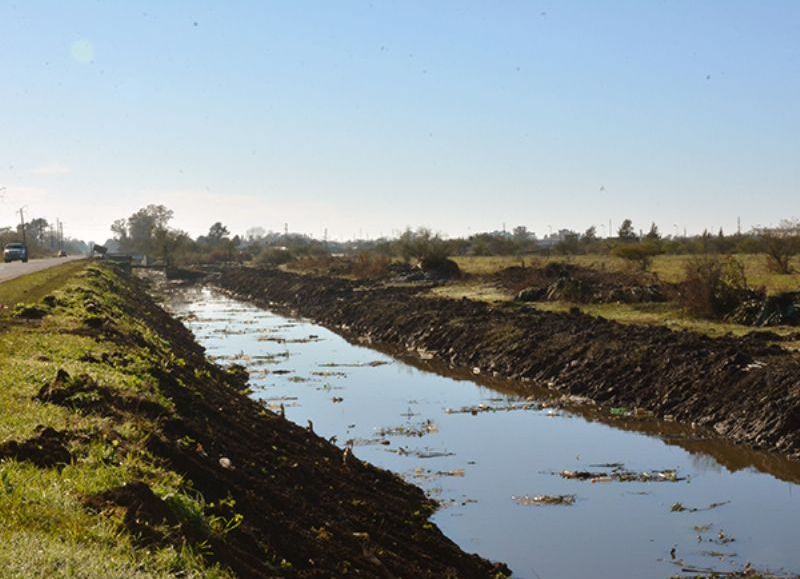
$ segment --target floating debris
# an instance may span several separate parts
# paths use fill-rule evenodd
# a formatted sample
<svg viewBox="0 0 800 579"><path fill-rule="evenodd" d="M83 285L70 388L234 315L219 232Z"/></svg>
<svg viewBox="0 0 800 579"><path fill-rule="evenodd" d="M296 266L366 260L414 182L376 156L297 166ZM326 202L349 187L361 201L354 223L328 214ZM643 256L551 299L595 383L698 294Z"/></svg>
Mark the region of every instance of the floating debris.
<svg viewBox="0 0 800 579"><path fill-rule="evenodd" d="M412 476L417 479L431 480L435 478L444 477L465 477L465 469L461 468L444 471L440 470L435 471L418 467L415 470Z"/></svg>
<svg viewBox="0 0 800 579"><path fill-rule="evenodd" d="M593 483L620 482L678 482L686 479L683 477L679 477L675 469L671 469L644 471L639 472L625 469L622 464L617 464L612 467L610 472L562 470L558 473L562 478L576 480L589 480Z"/></svg>
<svg viewBox="0 0 800 579"><path fill-rule="evenodd" d="M722 502L715 502L710 504L706 507L686 507L683 503L679 502L674 503L671 507L671 512L688 512L693 513L698 512L709 511L728 504L732 501L724 501Z"/></svg>
<svg viewBox="0 0 800 579"><path fill-rule="evenodd" d="M421 423L414 425L404 425L379 429L375 433L383 437L392 436L422 437L428 434L434 433L439 431L438 427L432 420L428 419Z"/></svg>
<svg viewBox="0 0 800 579"><path fill-rule="evenodd" d="M399 447L395 449L385 449L389 452L395 453L401 456L413 456L424 459L446 457L455 455L456 454L448 451L440 451L427 448L419 449L409 449L406 447Z"/></svg>
<svg viewBox="0 0 800 579"><path fill-rule="evenodd" d="M524 506L545 506L556 505L567 506L575 504L576 499L575 495L540 495L532 496L524 495L522 496L512 496L512 500L519 505Z"/></svg>
<svg viewBox="0 0 800 579"><path fill-rule="evenodd" d="M321 377L331 377L344 378L348 376L345 372L337 371L312 371L310 375Z"/></svg>
<svg viewBox="0 0 800 579"><path fill-rule="evenodd" d="M447 414L468 414L475 415L486 412L505 412L523 410L541 410L542 406L540 404L529 402L520 402L516 403L508 402L509 403L493 405L482 403L471 406L466 406L459 408L446 408Z"/></svg>
<svg viewBox="0 0 800 579"><path fill-rule="evenodd" d="M287 338L267 335L257 337L257 341L262 342L272 342L282 344L301 344L321 341L321 338L313 335L305 338Z"/></svg>
<svg viewBox="0 0 800 579"><path fill-rule="evenodd" d="M391 362L380 360L370 361L372 362L358 363L338 363L330 362L317 365L324 368L347 367L359 368L362 367L376 367L389 364Z"/></svg>

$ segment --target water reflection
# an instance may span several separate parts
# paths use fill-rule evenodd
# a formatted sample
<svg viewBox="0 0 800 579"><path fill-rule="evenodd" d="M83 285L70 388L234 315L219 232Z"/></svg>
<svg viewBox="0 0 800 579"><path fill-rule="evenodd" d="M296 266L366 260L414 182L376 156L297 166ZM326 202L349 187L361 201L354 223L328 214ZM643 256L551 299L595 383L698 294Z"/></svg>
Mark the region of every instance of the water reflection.
<svg viewBox="0 0 800 579"><path fill-rule="evenodd" d="M799 480L797 465L773 455L745 450L670 423L606 416L587 406L562 408L547 391L537 400L527 400L513 383L455 373L405 353L397 353L403 360L350 343L322 327L261 310L208 289L185 289L173 294L169 307L184 318L209 353L224 363L235 361L250 368L253 395L301 425L312 419L316 433L352 447L355 456L397 472L444 503L434 519L444 532L468 551L507 562L519 577L666 577L688 569L737 570L749 562L761 569L800 571L800 553L795 547L800 525L800 502L792 484L775 479ZM564 477L562 471L590 473L584 477ZM572 497L568 501L552 502L556 497ZM675 472L674 480L662 473Z"/></svg>

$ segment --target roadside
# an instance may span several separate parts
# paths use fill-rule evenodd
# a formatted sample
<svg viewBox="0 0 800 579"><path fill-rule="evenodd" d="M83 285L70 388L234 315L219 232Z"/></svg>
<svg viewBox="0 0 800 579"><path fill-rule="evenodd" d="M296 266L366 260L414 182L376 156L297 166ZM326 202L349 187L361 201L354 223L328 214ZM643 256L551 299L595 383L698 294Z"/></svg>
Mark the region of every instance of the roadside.
<svg viewBox="0 0 800 579"><path fill-rule="evenodd" d="M62 258L55 257L38 259L32 259L26 263L17 261L8 263L4 263L0 260L0 283L26 275L40 271L69 262L77 260L85 259L85 256L71 256Z"/></svg>
<svg viewBox="0 0 800 579"><path fill-rule="evenodd" d="M419 490L387 472L364 463L312 433L264 409L246 396L246 374L239 369L225 370L209 362L189 331L152 302L141 282L95 263L73 262L0 285L0 297L8 302L0 326L0 518L0 564L11 576L222 577L322 577L335 576L502 577L509 571L463 552L427 520L435 506Z"/></svg>

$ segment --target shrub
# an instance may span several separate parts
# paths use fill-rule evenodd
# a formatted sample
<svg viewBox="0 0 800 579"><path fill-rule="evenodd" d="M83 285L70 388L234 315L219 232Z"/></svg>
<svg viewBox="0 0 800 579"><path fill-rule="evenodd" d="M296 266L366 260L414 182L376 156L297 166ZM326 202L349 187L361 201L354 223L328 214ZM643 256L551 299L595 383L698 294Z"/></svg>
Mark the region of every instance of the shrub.
<svg viewBox="0 0 800 579"><path fill-rule="evenodd" d="M353 257L350 264L350 271L351 275L359 279L366 279L383 275L388 271L391 259L387 256L371 252L361 252Z"/></svg>
<svg viewBox="0 0 800 579"><path fill-rule="evenodd" d="M780 227L769 229L765 228L758 231L758 238L760 242L762 251L766 254L768 270L780 274L791 274L792 270L790 263L793 256L800 253L800 226L796 223L784 222Z"/></svg>
<svg viewBox="0 0 800 579"><path fill-rule="evenodd" d="M612 251L613 255L617 256L637 265L642 271L647 271L650 267L654 256L662 253L662 247L658 240L649 239L638 243L626 243L617 245Z"/></svg>
<svg viewBox="0 0 800 579"><path fill-rule="evenodd" d="M278 266L292 261L293 257L291 252L282 248L269 247L262 250L256 257L254 261L257 265L277 267Z"/></svg>
<svg viewBox="0 0 800 579"><path fill-rule="evenodd" d="M679 292L679 300L686 309L695 316L714 319L720 319L738 307L746 298L751 297L753 293L748 287L744 271L744 265L738 260L732 257L703 256L690 259L685 266L685 279Z"/></svg>

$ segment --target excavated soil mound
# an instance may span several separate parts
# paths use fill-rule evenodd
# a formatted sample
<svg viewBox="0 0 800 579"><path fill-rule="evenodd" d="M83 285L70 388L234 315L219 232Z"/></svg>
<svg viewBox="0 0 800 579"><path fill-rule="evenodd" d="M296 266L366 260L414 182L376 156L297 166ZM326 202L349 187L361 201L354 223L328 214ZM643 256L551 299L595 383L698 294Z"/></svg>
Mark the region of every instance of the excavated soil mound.
<svg viewBox="0 0 800 579"><path fill-rule="evenodd" d="M391 473L366 464L331 443L269 411L240 392L244 380L241 370L228 371L209 362L189 331L145 296L143 283L125 276L113 291L122 298L124 315L146 320L160 340L146 344L156 356L163 356L161 343L170 343L170 357L182 359L182 364L153 365L149 373L159 392L170 400L175 410L159 418L159 426L150 437L146 450L167 467L179 473L204 497L210 514L229 520L237 513L244 516L220 538L188 535L190 541L207 541L213 558L243 577L439 577L485 578L509 573L508 568L465 553L427 520L435 505L418 489ZM126 509L125 526L136 534L159 542L188 536L185 524L171 534L152 534L173 524L158 497L140 485L128 485L89 499L89 507L102 510L117 505ZM39 396L54 403L75 404L84 392L95 393L99 387L83 377L71 378L63 371ZM105 328L95 339L115 343L128 351L130 339L114 328L114 317L102 310L97 314L110 320ZM98 407L113 413L115 403Z"/></svg>
<svg viewBox="0 0 800 579"><path fill-rule="evenodd" d="M651 275L640 273L605 272L569 264L552 262L541 268L512 266L489 276L490 280L507 290L514 292L518 301L552 301L563 300L581 303L620 303L662 302L667 299L668 287L660 283Z"/></svg>
<svg viewBox="0 0 800 579"><path fill-rule="evenodd" d="M645 408L658 416L706 426L733 441L762 449L775 450L800 459L800 362L797 355L765 342L760 336L712 338L689 332L676 332L663 327L625 325L575 312L567 314L537 311L512 304L493 305L465 300L436 299L416 295L416 290L405 288L366 288L338 280L288 274L280 271L241 268L224 273L216 283L237 295L264 306L280 304L349 335L368 337L372 342L396 348L427 350L449 366L479 373L486 373L548 386L561 392L588 397L607 406Z"/></svg>
<svg viewBox="0 0 800 579"><path fill-rule="evenodd" d="M0 459L11 458L21 461L26 461L43 468L56 467L62 467L70 463L71 455L67 447L68 437L65 433L49 427L45 428L40 427L37 435L23 442L9 441L0 445Z"/></svg>
<svg viewBox="0 0 800 579"><path fill-rule="evenodd" d="M82 412L113 416L118 416L123 412L135 413L150 418L156 418L167 414L168 410L160 404L143 398L122 395L107 387L98 385L94 379L85 374L74 377L70 376L65 370L60 369L52 382L42 387L35 398L42 402L47 402Z"/></svg>
<svg viewBox="0 0 800 579"><path fill-rule="evenodd" d="M180 523L177 517L169 507L161 498L154 494L150 487L145 483L137 481L123 485L89 497L84 500L84 505L91 510L98 512L112 508L121 508L125 510L123 525L141 544L164 543L171 528L178 527Z"/></svg>

